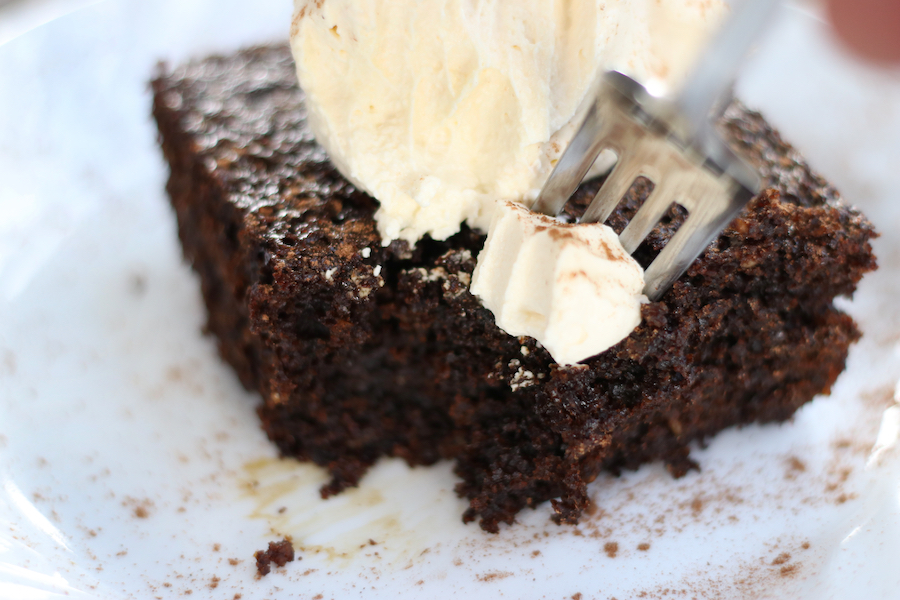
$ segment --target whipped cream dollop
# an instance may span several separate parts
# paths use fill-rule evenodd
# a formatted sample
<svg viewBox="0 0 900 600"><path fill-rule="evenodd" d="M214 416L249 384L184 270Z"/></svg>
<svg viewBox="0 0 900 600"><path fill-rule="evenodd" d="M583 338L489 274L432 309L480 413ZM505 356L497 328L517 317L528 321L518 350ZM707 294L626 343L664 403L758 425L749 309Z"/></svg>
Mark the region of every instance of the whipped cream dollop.
<svg viewBox="0 0 900 600"><path fill-rule="evenodd" d="M572 227L518 208L509 201L530 206L574 133L574 118L594 78L603 70L616 69L658 89L675 90L724 13L724 3L714 0L296 0L290 39L312 131L341 173L380 202L375 218L385 246L397 238L415 244L424 234L442 240L459 231L461 223L490 232L486 247L479 257L473 289L507 333L537 337L559 364L571 364L599 353L627 336L640 323L641 268L622 250L614 233L600 225Z"/></svg>
<svg viewBox="0 0 900 600"><path fill-rule="evenodd" d="M642 292L644 280L642 267L623 249L616 233L608 226L601 224L572 225L528 210L518 203L506 201L500 204L490 226L487 241L479 257L470 289L494 315L497 325L513 336L527 335L538 339L560 365L574 364L608 349L629 335L641 320L641 305L647 301Z"/></svg>
<svg viewBox="0 0 900 600"><path fill-rule="evenodd" d="M297 0L290 39L314 134L340 172L381 203L375 218L385 244L396 238L413 243L426 234L441 240L458 231L462 221L486 231L498 199L532 203L574 131L570 122L597 72L615 68L643 81L671 87L677 85L723 13L720 0Z"/></svg>

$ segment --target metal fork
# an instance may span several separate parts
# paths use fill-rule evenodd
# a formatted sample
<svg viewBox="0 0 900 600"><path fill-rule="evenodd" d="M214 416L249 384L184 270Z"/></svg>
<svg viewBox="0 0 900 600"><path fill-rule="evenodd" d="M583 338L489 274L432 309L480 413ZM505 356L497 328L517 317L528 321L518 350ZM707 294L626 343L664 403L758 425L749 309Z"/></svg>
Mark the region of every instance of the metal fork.
<svg viewBox="0 0 900 600"><path fill-rule="evenodd" d="M743 0L733 11L695 66L680 94L673 98L657 95L624 74L610 70L599 77L581 110L584 115L580 127L556 165L531 210L553 216L560 213L602 150L613 150L618 160L581 219L582 223L605 222L639 176L653 181L654 189L619 237L626 251L632 254L675 202L688 210L688 217L645 272L645 293L652 302L659 298L733 219L759 190L761 181L756 171L733 152L715 131L712 116L724 109L730 99L729 91L740 61L772 15L781 0Z"/></svg>

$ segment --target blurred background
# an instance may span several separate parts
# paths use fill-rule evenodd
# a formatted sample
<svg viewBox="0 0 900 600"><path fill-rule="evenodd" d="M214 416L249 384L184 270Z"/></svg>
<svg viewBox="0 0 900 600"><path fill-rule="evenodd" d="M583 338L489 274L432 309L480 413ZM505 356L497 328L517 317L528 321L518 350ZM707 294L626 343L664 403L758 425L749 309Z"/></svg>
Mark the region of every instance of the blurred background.
<svg viewBox="0 0 900 600"><path fill-rule="evenodd" d="M38 26L85 6L98 2L100 0L0 0L0 45Z"/></svg>

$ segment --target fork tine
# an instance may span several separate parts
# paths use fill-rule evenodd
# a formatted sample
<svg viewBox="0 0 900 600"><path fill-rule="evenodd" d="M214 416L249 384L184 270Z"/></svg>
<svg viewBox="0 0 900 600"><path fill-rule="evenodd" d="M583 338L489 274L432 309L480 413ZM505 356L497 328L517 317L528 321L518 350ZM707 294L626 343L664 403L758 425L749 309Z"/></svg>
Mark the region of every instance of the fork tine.
<svg viewBox="0 0 900 600"><path fill-rule="evenodd" d="M726 201L719 203L700 203L645 271L645 295L652 301L658 300L663 294L687 269L690 265L737 215L754 194L745 188L741 188Z"/></svg>
<svg viewBox="0 0 900 600"><path fill-rule="evenodd" d="M620 235L620 241L627 253L632 254L669 209L675 200L674 190L672 186L667 185L667 181L663 180L658 183L651 193Z"/></svg>
<svg viewBox="0 0 900 600"><path fill-rule="evenodd" d="M605 193L604 189L609 190L610 182L622 174L621 161L621 157L607 176L606 180L597 193L580 219L580 223L594 223L598 222L602 223L606 221L615 209L618 204L622 199L622 195L617 196L613 193Z"/></svg>
<svg viewBox="0 0 900 600"><path fill-rule="evenodd" d="M631 187L636 179L644 173L649 163L640 155L635 156L629 151L619 154L619 158L613 170L607 177L580 220L581 223L605 222L616 207Z"/></svg>
<svg viewBox="0 0 900 600"><path fill-rule="evenodd" d="M605 119L603 113L602 99L598 97L588 110L581 125L555 166L532 208L536 212L552 216L558 215L582 181L599 154L603 149Z"/></svg>
<svg viewBox="0 0 900 600"><path fill-rule="evenodd" d="M643 160L654 167L656 177L652 177L655 187L620 236L620 241L627 252L632 254L669 209L671 205L677 201L691 213L695 209L697 198L709 202L712 198L722 197L725 192L720 181L691 163L678 151L665 142L661 143L659 139L654 139L647 142L641 152Z"/></svg>

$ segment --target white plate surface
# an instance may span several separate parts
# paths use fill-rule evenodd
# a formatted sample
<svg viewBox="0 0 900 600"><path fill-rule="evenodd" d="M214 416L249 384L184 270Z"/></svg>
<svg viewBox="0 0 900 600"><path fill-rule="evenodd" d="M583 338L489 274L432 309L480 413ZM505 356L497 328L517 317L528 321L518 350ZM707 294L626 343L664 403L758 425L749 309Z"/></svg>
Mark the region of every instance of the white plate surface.
<svg viewBox="0 0 900 600"><path fill-rule="evenodd" d="M900 583L900 409L896 406L900 373L900 168L900 77L861 68L835 51L815 18L789 10L751 62L739 88L743 98L766 113L885 233L876 245L882 269L865 278L854 301L844 303L864 332L832 394L807 405L787 424L726 431L693 453L703 470L673 481L658 463L618 478L600 477L589 489L598 509L575 528L552 525L547 505L521 514L519 523L493 536L459 520L465 504L451 492L455 481L449 464L411 470L398 461L383 461L366 476L360 488L323 502L316 493L325 476L319 468L277 460L252 411L258 398L244 391L200 331L204 317L196 278L182 261L164 189L166 171L155 142L147 83L155 64L285 37L290 15L289 1L162 0L155 2L105 2L71 14L0 46L0 598L235 598L462 597L555 598L896 598ZM292 535L302 559L256 579L253 552L283 535Z"/></svg>

